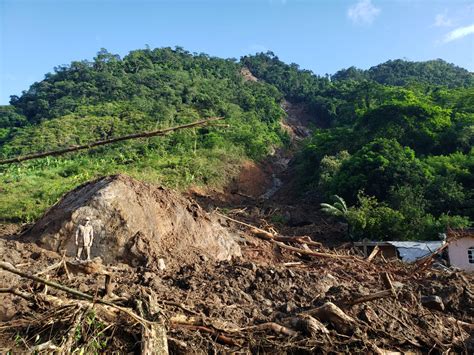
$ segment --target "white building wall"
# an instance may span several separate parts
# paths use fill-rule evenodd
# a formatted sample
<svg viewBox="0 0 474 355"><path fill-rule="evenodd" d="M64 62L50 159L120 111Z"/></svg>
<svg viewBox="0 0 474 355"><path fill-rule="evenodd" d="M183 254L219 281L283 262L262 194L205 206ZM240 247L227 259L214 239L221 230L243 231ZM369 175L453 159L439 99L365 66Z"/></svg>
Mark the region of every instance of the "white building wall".
<svg viewBox="0 0 474 355"><path fill-rule="evenodd" d="M468 249L474 246L474 237L464 237L450 243L448 249L449 260L451 265L467 271L474 272L474 263L469 263L468 253Z"/></svg>

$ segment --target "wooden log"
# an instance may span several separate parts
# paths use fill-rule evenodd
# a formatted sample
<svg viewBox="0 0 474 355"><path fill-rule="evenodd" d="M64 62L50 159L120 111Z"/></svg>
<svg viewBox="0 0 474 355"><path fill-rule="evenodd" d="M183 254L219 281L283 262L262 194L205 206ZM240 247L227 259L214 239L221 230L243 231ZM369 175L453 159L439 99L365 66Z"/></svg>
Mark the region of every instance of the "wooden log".
<svg viewBox="0 0 474 355"><path fill-rule="evenodd" d="M19 162L51 156L56 156L75 151L89 149L95 147L117 142L140 138L146 138L156 136L162 136L174 131L207 124L213 121L222 120L224 117L212 117L207 119L165 129L139 133L127 135L100 141L93 142L83 145L77 146L73 146L61 149L39 153L36 153L29 155L17 157L0 161L0 165Z"/></svg>
<svg viewBox="0 0 474 355"><path fill-rule="evenodd" d="M367 258L366 260L367 262L371 262L373 258L377 255L380 250L379 246L377 245L376 245L370 254Z"/></svg>
<svg viewBox="0 0 474 355"><path fill-rule="evenodd" d="M328 322L332 324L337 331L345 334L352 333L354 329L357 325L356 321L351 317L344 313L341 309L331 302L328 302L317 308L304 312L324 322Z"/></svg>
<svg viewBox="0 0 474 355"><path fill-rule="evenodd" d="M152 322L154 323L142 324L141 341L141 354L146 355L168 355L168 346L167 335L165 327L161 324L156 322ZM141 317L145 317L145 313L143 309L141 300L137 300L137 306L139 310Z"/></svg>

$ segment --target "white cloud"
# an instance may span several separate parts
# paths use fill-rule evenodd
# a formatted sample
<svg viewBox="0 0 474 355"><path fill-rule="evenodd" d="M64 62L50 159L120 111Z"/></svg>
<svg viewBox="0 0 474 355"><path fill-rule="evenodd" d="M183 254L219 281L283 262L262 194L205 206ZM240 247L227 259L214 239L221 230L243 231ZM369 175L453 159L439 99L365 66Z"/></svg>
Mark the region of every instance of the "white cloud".
<svg viewBox="0 0 474 355"><path fill-rule="evenodd" d="M348 9L347 14L348 18L352 20L355 24L371 24L378 15L380 14L381 10L372 4L371 0L360 0Z"/></svg>
<svg viewBox="0 0 474 355"><path fill-rule="evenodd" d="M446 34L443 40L445 43L460 39L471 34L474 34L474 24L467 26L458 28Z"/></svg>
<svg viewBox="0 0 474 355"><path fill-rule="evenodd" d="M453 26L453 21L445 14L437 14L435 17L434 27L448 27Z"/></svg>

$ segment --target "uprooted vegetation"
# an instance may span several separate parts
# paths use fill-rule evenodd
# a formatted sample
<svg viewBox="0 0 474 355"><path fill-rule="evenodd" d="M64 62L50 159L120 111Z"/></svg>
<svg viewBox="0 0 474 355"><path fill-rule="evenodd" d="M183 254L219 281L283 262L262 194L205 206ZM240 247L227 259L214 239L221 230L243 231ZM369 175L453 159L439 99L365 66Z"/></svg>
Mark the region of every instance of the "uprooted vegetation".
<svg viewBox="0 0 474 355"><path fill-rule="evenodd" d="M365 260L351 248L326 249L306 236L282 236L262 214L258 219L244 209L205 212L194 202L162 189L144 185L124 177L111 177L85 185L70 193L27 233L28 238L19 236L0 239L2 277L1 341L4 351L98 351L143 352L150 347L166 349L171 353L203 353L212 351L253 353L278 351L282 353L353 351L382 353L386 351L439 352L468 352L473 350L474 294L472 289L473 275L457 272L438 271L429 267L430 259L410 265L376 255ZM73 250L44 250L31 241L31 231L36 230L37 241L52 239L54 229L59 239L66 240L71 233L59 232L61 224L54 226L53 220L63 220L65 226L83 213L121 211L120 200L129 201L130 213L121 214L122 225L128 225L128 229L113 229L114 241L133 237L134 220L147 213L156 201L167 201L154 208L163 225L175 221L177 215L188 224L218 223L213 227L237 241L243 255L224 261L214 257L204 247L185 254L182 250L161 248L169 237L162 229L154 250L139 250L143 256L155 254L164 259L165 267L146 258L131 260L98 248L93 250L94 261L77 262ZM180 230L178 239L172 239L174 246L185 245L196 231L188 226ZM127 190L140 194L141 207L134 204L136 200ZM104 225L103 230L115 226L114 215L109 213L110 225Z"/></svg>

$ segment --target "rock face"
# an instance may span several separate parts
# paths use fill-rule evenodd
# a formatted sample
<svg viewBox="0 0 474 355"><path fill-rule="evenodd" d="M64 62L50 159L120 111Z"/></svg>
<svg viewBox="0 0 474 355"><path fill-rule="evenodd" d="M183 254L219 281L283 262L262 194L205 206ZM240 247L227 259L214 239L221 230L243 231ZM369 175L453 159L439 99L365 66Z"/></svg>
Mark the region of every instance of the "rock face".
<svg viewBox="0 0 474 355"><path fill-rule="evenodd" d="M140 265L157 266L160 258L164 259L167 266L201 259L203 255L214 260L225 260L241 255L241 250L233 235L219 224L217 219L205 212L196 202L189 200L174 192L163 188L137 181L124 175L114 175L96 180L82 185L68 193L55 205L29 230L23 236L27 240L34 241L41 247L55 251L66 250L67 255L74 256L76 249L74 236L77 226L89 217L93 226L95 238L91 250L91 257L100 256L105 263L112 264L119 262L124 262L135 266Z"/></svg>

